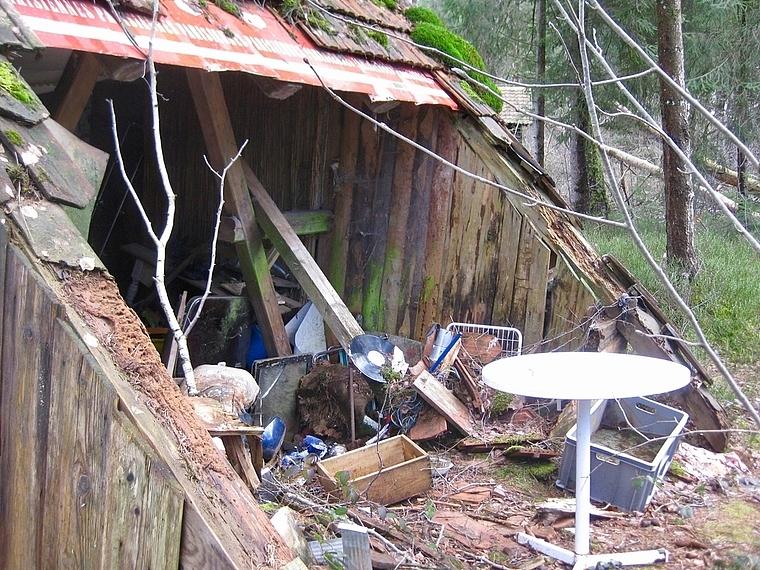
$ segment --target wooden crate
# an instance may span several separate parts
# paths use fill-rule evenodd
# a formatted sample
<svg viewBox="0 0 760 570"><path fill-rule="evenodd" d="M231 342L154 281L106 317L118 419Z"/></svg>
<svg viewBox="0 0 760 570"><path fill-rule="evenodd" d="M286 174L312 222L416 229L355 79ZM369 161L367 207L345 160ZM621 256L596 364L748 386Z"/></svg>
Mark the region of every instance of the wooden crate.
<svg viewBox="0 0 760 570"><path fill-rule="evenodd" d="M432 480L430 459L426 452L403 434L382 441L378 444L365 447L317 463L317 476L324 489L334 498L343 500L341 485L334 475L345 470L350 473L348 483L361 497L380 504L389 505L426 492L430 489Z"/></svg>

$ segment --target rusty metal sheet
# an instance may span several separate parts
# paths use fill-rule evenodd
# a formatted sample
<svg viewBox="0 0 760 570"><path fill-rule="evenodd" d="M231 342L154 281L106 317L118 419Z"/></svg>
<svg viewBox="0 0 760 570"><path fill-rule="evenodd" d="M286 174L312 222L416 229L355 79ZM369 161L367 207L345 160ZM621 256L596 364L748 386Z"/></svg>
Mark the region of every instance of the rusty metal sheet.
<svg viewBox="0 0 760 570"><path fill-rule="evenodd" d="M337 91L364 93L373 101L396 100L424 104L444 105L456 109L457 105L426 71L345 54L331 53L319 48L305 34L284 24L267 9L253 1L241 2L241 17L237 18L210 4L205 11L185 0L167 0L161 3L162 16L158 23L153 45L155 62L159 63L217 71L241 71L288 82L319 86L319 80L303 59L308 58L326 85ZM148 50L151 32L151 18L137 13L121 13L120 22L104 7L87 0L10 0L25 22L45 46L138 59Z"/></svg>

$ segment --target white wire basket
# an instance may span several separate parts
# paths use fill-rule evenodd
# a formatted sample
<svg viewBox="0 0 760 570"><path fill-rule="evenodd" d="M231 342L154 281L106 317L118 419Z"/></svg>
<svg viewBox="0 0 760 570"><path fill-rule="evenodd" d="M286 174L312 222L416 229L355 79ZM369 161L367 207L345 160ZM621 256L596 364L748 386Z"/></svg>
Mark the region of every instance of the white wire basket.
<svg viewBox="0 0 760 570"><path fill-rule="evenodd" d="M453 322L446 327L446 331L471 335L489 335L494 337L501 345L501 351L500 358L504 357L520 355L522 350L522 335L519 329L510 327Z"/></svg>

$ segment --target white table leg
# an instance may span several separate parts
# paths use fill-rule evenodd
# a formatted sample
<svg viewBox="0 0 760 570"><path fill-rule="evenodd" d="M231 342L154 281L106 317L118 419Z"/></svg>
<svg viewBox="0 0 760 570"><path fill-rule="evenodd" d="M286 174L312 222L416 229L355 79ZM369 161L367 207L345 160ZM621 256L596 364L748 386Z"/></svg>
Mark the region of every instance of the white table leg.
<svg viewBox="0 0 760 570"><path fill-rule="evenodd" d="M590 447L591 443L590 414L591 400L577 400L577 409L576 452L576 472L575 476L576 498L575 531L575 553L580 556L589 554L590 542Z"/></svg>
<svg viewBox="0 0 760 570"><path fill-rule="evenodd" d="M574 552L523 533L518 534L518 543L527 544L535 550L574 567L573 570L586 570L594 568L600 563L613 563L624 566L648 565L658 562L668 562L668 553L665 549L633 552L590 555L590 510L591 426L590 416L591 400L577 400L576 452L576 471L575 475L576 501Z"/></svg>

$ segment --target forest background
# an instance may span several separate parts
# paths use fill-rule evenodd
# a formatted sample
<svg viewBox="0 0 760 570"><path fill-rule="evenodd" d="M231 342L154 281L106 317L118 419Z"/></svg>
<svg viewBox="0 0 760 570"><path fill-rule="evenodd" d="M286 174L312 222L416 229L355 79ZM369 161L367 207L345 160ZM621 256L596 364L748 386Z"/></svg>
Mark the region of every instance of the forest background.
<svg viewBox="0 0 760 570"><path fill-rule="evenodd" d="M533 122L522 134L522 140L555 180L559 189L575 210L619 222L629 218L657 265L649 263L627 229L586 221L586 233L599 253L613 253L653 292L685 338L699 342L694 350L709 362L710 351L731 369L727 380L718 373L713 390L731 413L733 427L759 429L750 418L760 410L760 250L756 238L760 232L760 181L754 157L760 146L760 1L754 0L633 0L605 2L603 8L592 0L583 7L558 0L420 0L419 4L436 12L448 28L473 44L499 84L528 88L534 105L525 114ZM652 59L678 81L678 69L668 69L668 54L681 60L681 84L697 103L666 90L661 77L650 68ZM684 226L675 225L677 238L686 237L685 251L674 251L667 203L676 197L687 210ZM647 111L691 160L691 165L671 156L660 133L640 117ZM584 65L577 28L583 29L591 48L602 55L606 62L585 58L592 91L584 92ZM616 84L608 81L611 67L643 109L636 109ZM682 132L669 129L666 113L681 104ZM594 119L608 150L606 158L584 132L594 137ZM662 270L687 306L687 312L658 276ZM667 173L682 177L684 186L674 194ZM618 25L641 49L635 49L614 26ZM760 438L742 436L743 441L760 447ZM733 139L715 125L715 118L734 135ZM706 180L715 191L710 193L699 180ZM699 322L696 332L688 313ZM714 119L699 111L700 104Z"/></svg>

